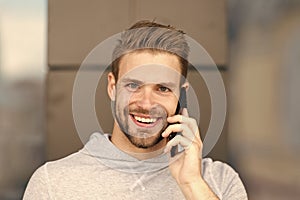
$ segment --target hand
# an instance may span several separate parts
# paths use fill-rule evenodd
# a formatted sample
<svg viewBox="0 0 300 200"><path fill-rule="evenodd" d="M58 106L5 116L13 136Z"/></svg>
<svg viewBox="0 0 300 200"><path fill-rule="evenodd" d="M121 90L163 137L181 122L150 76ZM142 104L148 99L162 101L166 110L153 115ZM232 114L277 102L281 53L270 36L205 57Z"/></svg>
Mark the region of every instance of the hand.
<svg viewBox="0 0 300 200"><path fill-rule="evenodd" d="M167 121L173 124L168 126L162 134L163 137L168 137L172 133L180 131L181 135L177 134L173 139L168 142L165 148L165 152L169 152L173 146L180 145L186 150L172 158L169 168L173 177L174 177L186 198L189 199L218 199L216 195L212 191L206 183L202 177L201 171L202 153L202 149L203 145L200 136L199 128L195 119L189 118L188 113L186 108L184 108L181 115L177 115L167 118Z"/></svg>
<svg viewBox="0 0 300 200"><path fill-rule="evenodd" d="M189 184L202 178L201 173L201 163L202 147L202 143L197 123L195 119L189 118L186 107L184 108L181 115L177 115L170 117L166 120L170 123L177 123L168 126L162 134L163 137L168 137L172 133L180 131L181 135L177 134L173 139L168 142L165 148L165 153L171 150L172 146L175 146L179 144L185 149L185 151L177 155L171 160L170 169L172 175L175 179L179 185L185 184Z"/></svg>

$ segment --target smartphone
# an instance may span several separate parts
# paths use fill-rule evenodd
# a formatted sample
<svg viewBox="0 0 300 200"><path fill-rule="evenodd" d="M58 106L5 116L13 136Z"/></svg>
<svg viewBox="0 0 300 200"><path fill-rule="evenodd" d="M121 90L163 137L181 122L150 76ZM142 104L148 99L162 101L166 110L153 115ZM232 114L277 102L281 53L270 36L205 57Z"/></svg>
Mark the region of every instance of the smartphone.
<svg viewBox="0 0 300 200"><path fill-rule="evenodd" d="M180 114L181 114L183 108L187 108L187 101L186 94L186 90L185 88L181 88L180 93L180 94L176 110L175 115ZM177 146L173 146L171 149L171 157L175 156L176 153L178 153L178 149ZM170 134L168 139L170 140L174 138L178 133L172 133Z"/></svg>
<svg viewBox="0 0 300 200"><path fill-rule="evenodd" d="M187 108L186 92L186 89L185 88L181 88L180 93L180 94L177 106L175 113L175 115L180 114L181 114L181 112L183 108ZM177 133L173 133L169 135L169 140L173 139L175 137Z"/></svg>

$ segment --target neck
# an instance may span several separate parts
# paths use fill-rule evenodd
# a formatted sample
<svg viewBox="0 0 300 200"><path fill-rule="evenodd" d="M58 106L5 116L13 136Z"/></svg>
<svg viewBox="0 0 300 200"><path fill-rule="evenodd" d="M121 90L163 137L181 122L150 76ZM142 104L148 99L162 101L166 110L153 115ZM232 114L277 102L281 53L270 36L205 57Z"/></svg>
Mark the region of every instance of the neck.
<svg viewBox="0 0 300 200"><path fill-rule="evenodd" d="M166 145L166 139L161 140L159 143L151 147L147 148L141 148L134 146L120 129L116 122L115 124L114 122L114 126L111 138L111 141L116 147L130 155L140 160L143 160L155 157L163 153L164 146Z"/></svg>

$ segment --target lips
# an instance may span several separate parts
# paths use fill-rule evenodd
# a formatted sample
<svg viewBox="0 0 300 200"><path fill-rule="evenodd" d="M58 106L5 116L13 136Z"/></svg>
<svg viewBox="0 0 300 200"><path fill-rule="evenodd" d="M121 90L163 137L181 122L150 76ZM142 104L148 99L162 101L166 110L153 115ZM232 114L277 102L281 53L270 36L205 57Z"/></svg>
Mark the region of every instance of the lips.
<svg viewBox="0 0 300 200"><path fill-rule="evenodd" d="M142 115L130 114L131 118L135 124L141 127L147 127L149 128L155 126L161 118L160 117L156 117L146 116Z"/></svg>
<svg viewBox="0 0 300 200"><path fill-rule="evenodd" d="M157 118L146 118L137 116L133 116L135 117L133 118L139 122L144 123L153 123L157 121Z"/></svg>

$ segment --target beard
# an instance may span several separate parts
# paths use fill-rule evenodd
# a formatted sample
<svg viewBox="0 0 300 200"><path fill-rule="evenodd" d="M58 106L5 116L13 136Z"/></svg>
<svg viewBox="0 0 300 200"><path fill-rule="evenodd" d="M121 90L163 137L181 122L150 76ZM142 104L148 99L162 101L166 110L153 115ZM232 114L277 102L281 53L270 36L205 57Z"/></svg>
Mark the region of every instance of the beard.
<svg viewBox="0 0 300 200"><path fill-rule="evenodd" d="M117 107L116 101L113 101L112 104L113 115L117 122L121 130L130 142L132 144L138 148L142 148L145 149L150 148L156 145L164 139L161 135L163 131L164 131L168 124L166 119L167 117L167 113L165 109L159 105L149 110L145 110L140 108L130 108L127 106L123 108ZM130 114L131 112L148 115L152 116L159 117L161 121L156 127L152 129L142 128L137 127L132 120Z"/></svg>
<svg viewBox="0 0 300 200"><path fill-rule="evenodd" d="M150 148L154 146L160 142L160 141L164 139L161 135L162 131L163 132L162 130L159 134L150 138L141 138L133 136L124 132L125 135L131 143L132 144L137 147L145 149Z"/></svg>

